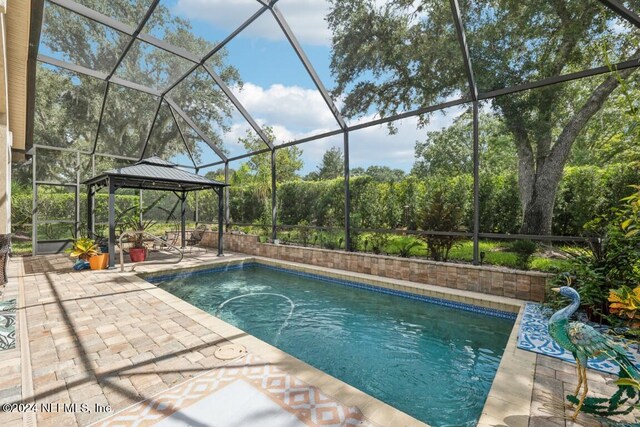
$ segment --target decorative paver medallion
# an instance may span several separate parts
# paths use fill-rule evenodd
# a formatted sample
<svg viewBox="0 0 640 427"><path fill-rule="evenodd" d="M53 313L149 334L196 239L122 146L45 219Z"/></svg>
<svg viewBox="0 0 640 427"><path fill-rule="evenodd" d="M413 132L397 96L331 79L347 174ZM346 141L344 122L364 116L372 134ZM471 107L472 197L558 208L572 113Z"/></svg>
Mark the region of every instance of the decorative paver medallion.
<svg viewBox="0 0 640 427"><path fill-rule="evenodd" d="M234 414L242 413L245 425L278 425L287 419L286 425L315 426L373 426L364 416L358 408L346 406L321 392L318 388L310 385L262 360L250 353L229 364L212 370L200 376L191 379L150 399L132 406L110 417L100 421L96 426L116 426L183 425L195 423L207 425L233 425ZM213 411L211 406L219 403L225 401L224 411ZM252 399L247 399L247 395L253 395ZM270 408L265 412L264 407Z"/></svg>

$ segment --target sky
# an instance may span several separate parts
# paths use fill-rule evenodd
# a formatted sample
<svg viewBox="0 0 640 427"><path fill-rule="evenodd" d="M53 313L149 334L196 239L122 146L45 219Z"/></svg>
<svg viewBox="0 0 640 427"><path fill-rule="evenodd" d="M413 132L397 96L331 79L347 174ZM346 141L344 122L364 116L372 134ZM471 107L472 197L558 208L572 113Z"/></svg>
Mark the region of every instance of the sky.
<svg viewBox="0 0 640 427"><path fill-rule="evenodd" d="M238 68L243 84L242 89L235 87L230 88L260 126L273 126L278 144L338 129L338 124L300 61L271 14L266 12L227 45L227 63ZM390 136L386 124L351 133L350 158L351 167L366 167L372 165L384 165L409 171L414 163L414 149L416 141L425 139L426 132L448 126L461 111L457 109L446 115L436 113L427 128L417 129L417 119L406 119L398 123L398 133ZM303 48L325 87L330 90L336 85L330 71L331 34L324 18L329 10L329 2L324 0L279 0L278 6ZM162 0L161 4L169 8L173 14L189 21L197 35L209 40L221 40L261 7L257 0ZM342 147L342 135L299 145L303 152L303 175L317 169L325 150L335 146ZM237 143L249 127L238 112L232 118L230 131L224 135L225 146L231 156L243 154L247 151ZM208 151L203 157L204 164L220 160ZM372 114L351 121L358 124L378 117ZM233 162L231 168L239 166L238 162ZM339 98L335 103L340 107Z"/></svg>

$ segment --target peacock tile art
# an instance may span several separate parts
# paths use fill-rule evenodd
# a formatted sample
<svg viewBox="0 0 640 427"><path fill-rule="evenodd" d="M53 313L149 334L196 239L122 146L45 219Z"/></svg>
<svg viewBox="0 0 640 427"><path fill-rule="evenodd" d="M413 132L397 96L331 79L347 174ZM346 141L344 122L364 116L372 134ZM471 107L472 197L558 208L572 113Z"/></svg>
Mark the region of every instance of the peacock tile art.
<svg viewBox="0 0 640 427"><path fill-rule="evenodd" d="M518 348L553 357L574 363L573 355L559 346L552 338L549 334L547 329L548 321L553 311L535 303L527 303L525 309L520 326L518 334ZM618 374L619 369L619 365L606 359L590 359L588 362L588 367L605 373ZM636 366L640 368L640 355L638 344L628 345L622 343L627 350L627 356ZM594 324L590 325L602 332L606 332L607 328Z"/></svg>
<svg viewBox="0 0 640 427"><path fill-rule="evenodd" d="M0 301L0 350L5 350L15 348L15 320L16 300Z"/></svg>

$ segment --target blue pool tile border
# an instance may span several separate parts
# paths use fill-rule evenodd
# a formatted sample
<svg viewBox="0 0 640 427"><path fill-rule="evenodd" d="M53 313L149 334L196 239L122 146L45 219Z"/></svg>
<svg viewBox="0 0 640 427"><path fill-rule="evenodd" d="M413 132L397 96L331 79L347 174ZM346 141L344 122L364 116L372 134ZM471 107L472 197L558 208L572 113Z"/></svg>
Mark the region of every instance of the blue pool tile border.
<svg viewBox="0 0 640 427"><path fill-rule="evenodd" d="M258 262L253 261L249 262L215 267L200 270L190 271L143 277L145 280L151 283L156 284L166 281L216 273L239 270L247 268L258 267L302 277L309 278L340 285L415 300L461 310L500 318L515 321L517 317L516 313L509 312L501 310L482 307L471 304L456 302L440 298L433 297L415 294L408 292L390 289L368 284L335 278L319 274L314 274L265 264Z"/></svg>

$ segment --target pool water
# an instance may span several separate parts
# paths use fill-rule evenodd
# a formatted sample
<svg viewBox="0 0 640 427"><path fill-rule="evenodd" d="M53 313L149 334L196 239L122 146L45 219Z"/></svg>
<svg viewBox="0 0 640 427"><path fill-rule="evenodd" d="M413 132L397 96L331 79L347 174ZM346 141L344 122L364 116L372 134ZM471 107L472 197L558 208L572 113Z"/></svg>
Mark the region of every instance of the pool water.
<svg viewBox="0 0 640 427"><path fill-rule="evenodd" d="M170 278L160 283L159 287L333 376L433 426L474 426L479 418L513 324L511 320L341 285L254 265L235 270Z"/></svg>

